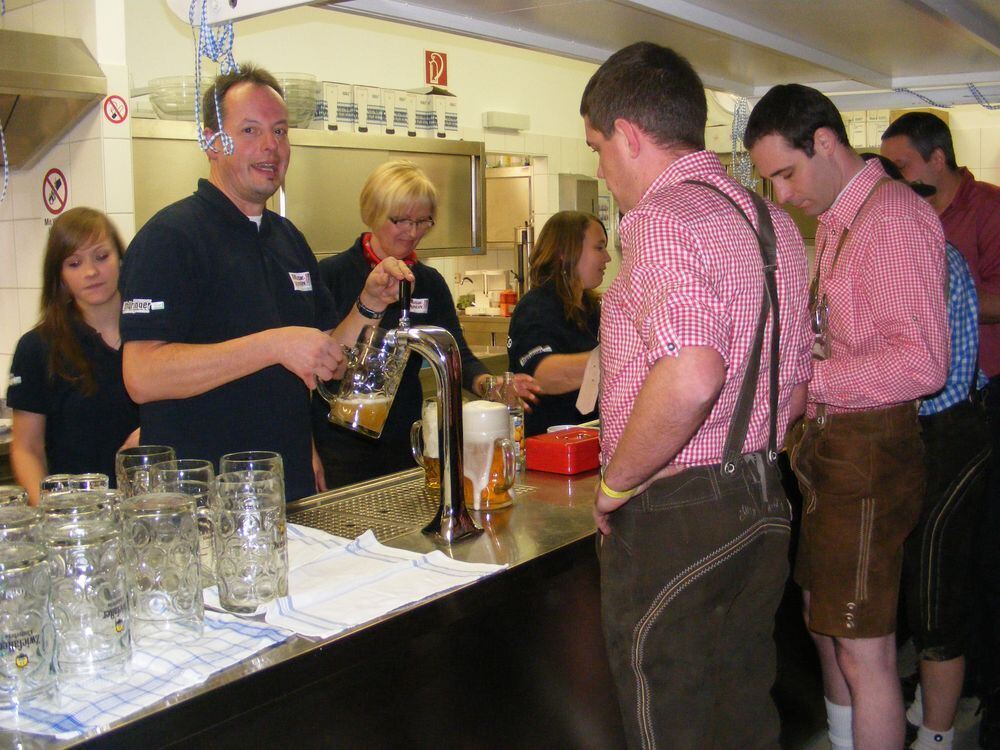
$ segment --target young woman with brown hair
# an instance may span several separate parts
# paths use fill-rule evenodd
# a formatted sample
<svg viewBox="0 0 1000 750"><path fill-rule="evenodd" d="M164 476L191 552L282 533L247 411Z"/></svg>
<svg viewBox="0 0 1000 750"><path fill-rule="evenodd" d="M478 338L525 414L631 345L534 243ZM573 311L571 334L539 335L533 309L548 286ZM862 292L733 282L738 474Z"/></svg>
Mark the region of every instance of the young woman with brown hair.
<svg viewBox="0 0 1000 750"><path fill-rule="evenodd" d="M526 417L526 435L544 433L548 427L561 424L576 424L596 417L596 411L583 414L576 409L577 397L591 351L597 346L600 316L599 297L594 290L601 284L610 257L607 251L607 233L602 223L592 214L576 211L562 211L552 216L541 230L530 259L531 289L515 307L509 330L508 347L509 366L512 372L531 374L542 389L538 402Z"/></svg>
<svg viewBox="0 0 1000 750"><path fill-rule="evenodd" d="M31 503L38 503L39 481L49 473L102 472L113 478L115 454L123 444L138 442L139 408L128 397L122 380L119 326L121 302L118 290L118 274L125 246L108 218L97 210L82 207L71 209L57 218L50 229L43 265L43 281L40 324L20 338L12 362L7 400L14 412L11 458L16 481L28 490Z"/></svg>

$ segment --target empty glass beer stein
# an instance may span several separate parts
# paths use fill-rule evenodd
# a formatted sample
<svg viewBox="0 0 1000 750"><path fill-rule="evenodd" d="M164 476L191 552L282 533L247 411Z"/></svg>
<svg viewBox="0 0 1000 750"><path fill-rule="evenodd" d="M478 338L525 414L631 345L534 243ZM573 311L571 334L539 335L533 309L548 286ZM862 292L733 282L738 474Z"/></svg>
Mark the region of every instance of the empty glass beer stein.
<svg viewBox="0 0 1000 750"><path fill-rule="evenodd" d="M50 608L56 631L56 662L59 673L71 676L102 674L122 669L131 655L130 624L125 569L119 530L105 512L86 512L78 514L66 513L60 522L48 515L39 530L47 550L52 584Z"/></svg>
<svg viewBox="0 0 1000 750"><path fill-rule="evenodd" d="M164 492L181 493L193 499L196 504L196 519L199 538L199 547L202 587L214 586L214 510L216 489L214 467L210 461L197 459L182 459L158 463L153 468L152 491L157 493Z"/></svg>
<svg viewBox="0 0 1000 750"><path fill-rule="evenodd" d="M109 477L102 473L85 473L72 475L69 481L69 489L75 491L102 490L108 490L110 486Z"/></svg>
<svg viewBox="0 0 1000 750"><path fill-rule="evenodd" d="M348 367L336 395L332 394L321 381L317 381L317 388L322 397L332 406L327 418L332 422L376 439L380 436L410 353L408 348L392 345L387 340L385 330L375 326L365 326L359 335L357 343L352 349L345 349L348 356Z"/></svg>
<svg viewBox="0 0 1000 750"><path fill-rule="evenodd" d="M34 541L34 532L40 521L42 514L40 508L24 505L11 505L0 507L0 542Z"/></svg>
<svg viewBox="0 0 1000 750"><path fill-rule="evenodd" d="M74 475L62 473L49 475L43 478L40 483L40 498L44 498L49 495L72 491L71 484L74 478Z"/></svg>
<svg viewBox="0 0 1000 750"><path fill-rule="evenodd" d="M236 613L249 613L276 598L288 594L288 566L284 500L280 479L273 471L242 471L222 474L217 479L218 493L215 532L215 559L219 601L223 608Z"/></svg>
<svg viewBox="0 0 1000 750"><path fill-rule="evenodd" d="M24 487L17 485L0 485L0 506L13 505L27 505L28 501L28 494Z"/></svg>
<svg viewBox="0 0 1000 750"><path fill-rule="evenodd" d="M0 708L9 708L49 693L54 685L54 658L56 637L49 610L49 598L51 585L45 549L37 544L18 542L0 544Z"/></svg>
<svg viewBox="0 0 1000 750"><path fill-rule="evenodd" d="M174 449L168 446L144 445L119 450L116 456L115 469L117 487L125 498L148 492L151 488L152 477L150 468L157 463L177 459Z"/></svg>
<svg viewBox="0 0 1000 750"><path fill-rule="evenodd" d="M159 492L135 496L124 503L122 510L122 534L133 639L138 646L148 642L184 643L196 639L202 635L204 617L198 529L196 521L196 497L175 492Z"/></svg>

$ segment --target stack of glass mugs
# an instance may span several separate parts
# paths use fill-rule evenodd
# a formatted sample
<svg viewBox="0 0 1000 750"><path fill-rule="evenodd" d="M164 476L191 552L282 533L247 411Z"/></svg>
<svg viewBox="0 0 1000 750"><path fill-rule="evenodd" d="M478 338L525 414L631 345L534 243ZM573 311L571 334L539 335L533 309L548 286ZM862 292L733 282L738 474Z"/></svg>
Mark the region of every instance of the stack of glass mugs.
<svg viewBox="0 0 1000 750"><path fill-rule="evenodd" d="M217 477L210 461L176 459L173 449L165 446L138 446L120 451L116 460L117 489L110 489L107 475L50 475L41 482L38 508L27 505L28 494L18 486L0 486L0 709L52 694L57 682L117 673L127 666L133 647L188 643L202 635L204 619L203 588L218 584L220 606L235 613L253 613L273 599L287 594L287 547L285 523L283 468L280 455L257 450L222 456Z"/></svg>

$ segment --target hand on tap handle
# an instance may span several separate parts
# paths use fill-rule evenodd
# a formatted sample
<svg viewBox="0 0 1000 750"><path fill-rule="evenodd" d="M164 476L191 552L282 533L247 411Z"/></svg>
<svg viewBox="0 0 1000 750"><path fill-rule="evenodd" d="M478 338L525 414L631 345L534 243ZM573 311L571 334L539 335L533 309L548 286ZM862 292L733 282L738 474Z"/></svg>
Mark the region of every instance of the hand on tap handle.
<svg viewBox="0 0 1000 750"><path fill-rule="evenodd" d="M374 267L366 280L364 288L361 293L361 301L367 307L378 312L384 311L387 306L397 300L399 296L399 282L406 280L411 286L415 279L412 272L406 264L394 257L387 257Z"/></svg>

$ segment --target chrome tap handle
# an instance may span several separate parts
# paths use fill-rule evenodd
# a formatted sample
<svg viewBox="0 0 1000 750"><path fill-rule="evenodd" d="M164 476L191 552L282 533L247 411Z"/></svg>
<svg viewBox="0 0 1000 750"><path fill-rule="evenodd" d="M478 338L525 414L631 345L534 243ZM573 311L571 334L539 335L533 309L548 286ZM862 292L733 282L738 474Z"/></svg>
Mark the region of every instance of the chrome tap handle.
<svg viewBox="0 0 1000 750"><path fill-rule="evenodd" d="M401 311L399 323L399 328L405 330L409 328L410 323L409 319L412 290L411 282L405 279L401 279L399 295L401 307Z"/></svg>

